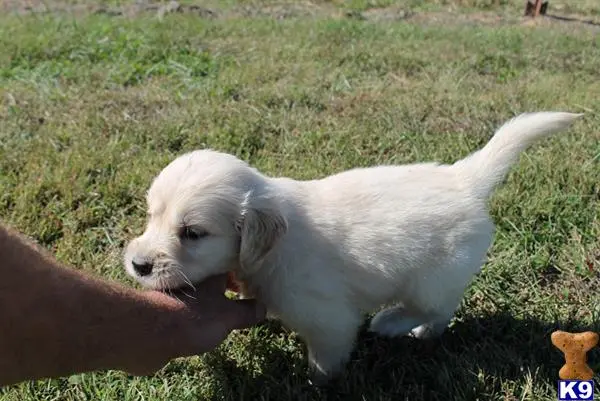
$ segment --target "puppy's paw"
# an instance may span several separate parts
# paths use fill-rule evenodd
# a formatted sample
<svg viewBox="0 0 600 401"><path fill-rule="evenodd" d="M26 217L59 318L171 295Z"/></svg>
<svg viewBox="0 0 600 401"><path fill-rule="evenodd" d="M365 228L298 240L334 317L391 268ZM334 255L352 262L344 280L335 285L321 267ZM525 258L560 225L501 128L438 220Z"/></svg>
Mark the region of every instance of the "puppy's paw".
<svg viewBox="0 0 600 401"><path fill-rule="evenodd" d="M334 363L324 365L322 360L320 364L313 360L309 361L308 373L309 375L308 383L313 386L318 387L330 387L335 385L343 375L346 364L345 360Z"/></svg>
<svg viewBox="0 0 600 401"><path fill-rule="evenodd" d="M307 381L309 385L316 387L325 387L329 385L330 380L328 377L319 375L311 375Z"/></svg>
<svg viewBox="0 0 600 401"><path fill-rule="evenodd" d="M389 337L394 337L403 336L409 333L414 328L423 322L408 316L404 313L404 309L399 307L393 307L381 311L374 316L371 322L368 331L377 333L382 336Z"/></svg>
<svg viewBox="0 0 600 401"><path fill-rule="evenodd" d="M333 379L333 377L317 369L311 369L309 376L308 382L311 386L320 387L325 387L329 385Z"/></svg>
<svg viewBox="0 0 600 401"><path fill-rule="evenodd" d="M430 340L435 339L441 336L445 330L447 326L447 322L442 323L426 323L414 328L410 332L410 336L420 340Z"/></svg>

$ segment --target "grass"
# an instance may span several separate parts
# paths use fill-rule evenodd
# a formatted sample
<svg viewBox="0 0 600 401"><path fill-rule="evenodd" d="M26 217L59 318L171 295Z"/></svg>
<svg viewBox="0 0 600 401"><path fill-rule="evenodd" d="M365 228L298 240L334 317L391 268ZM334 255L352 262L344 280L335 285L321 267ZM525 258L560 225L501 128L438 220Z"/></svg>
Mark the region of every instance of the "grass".
<svg viewBox="0 0 600 401"><path fill-rule="evenodd" d="M101 13L3 14L0 18L0 218L35 239L71 266L132 285L121 268L121 250L126 241L141 231L144 220L143 196L153 176L173 158L191 149L209 147L233 153L269 174L311 179L358 166L438 160L451 163L483 145L501 122L521 112L556 109L586 112L586 118L568 132L538 144L527 152L489 203L499 231L485 267L469 289L455 321L434 348L407 339L386 340L362 333L346 373L334 389L320 390L307 385L302 341L275 322L234 334L213 354L174 361L152 378L134 378L115 371L27 383L0 390L0 400L302 400L333 399L386 400L554 400L562 354L549 343L552 330L599 330L600 207L600 114L600 40L595 26L546 20L534 25L523 24L521 1L369 1L363 0L285 4L270 1L205 2L217 12L212 18L190 13L167 14L161 19L148 12L117 16ZM600 12L596 1L552 2L550 11L594 19ZM590 352L590 365L600 372L600 352ZM134 2L104 1L109 7L128 6ZM404 21L399 9L416 14Z"/></svg>

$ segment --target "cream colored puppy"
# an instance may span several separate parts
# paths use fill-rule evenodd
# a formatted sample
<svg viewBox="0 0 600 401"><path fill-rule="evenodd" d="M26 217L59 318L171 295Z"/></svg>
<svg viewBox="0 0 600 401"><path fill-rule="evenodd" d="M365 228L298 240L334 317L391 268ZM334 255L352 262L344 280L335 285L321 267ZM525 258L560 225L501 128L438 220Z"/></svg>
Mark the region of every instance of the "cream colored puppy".
<svg viewBox="0 0 600 401"><path fill-rule="evenodd" d="M172 162L157 176L148 192L148 221L146 231L128 245L125 260L127 272L146 287L157 289L176 288L199 282L212 275L232 271L243 283L245 296L258 298L267 306L269 313L300 334L307 343L313 382L322 383L339 374L349 357L363 314L388 306L372 319L370 330L386 336L401 336L409 333L418 338L439 336L446 328L462 298L465 288L480 269L493 238L494 226L487 210L487 199L524 150L536 140L568 127L580 114L545 112L522 115L504 124L484 148L451 165L430 163L355 169L312 181L267 177L233 156L208 150L201 150L183 155Z"/></svg>

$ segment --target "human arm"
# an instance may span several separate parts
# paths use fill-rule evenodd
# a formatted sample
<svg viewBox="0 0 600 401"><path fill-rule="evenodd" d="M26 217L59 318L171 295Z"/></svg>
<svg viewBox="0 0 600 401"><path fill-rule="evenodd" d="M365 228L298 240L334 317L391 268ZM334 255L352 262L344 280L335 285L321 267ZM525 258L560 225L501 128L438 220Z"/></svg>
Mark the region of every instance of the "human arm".
<svg viewBox="0 0 600 401"><path fill-rule="evenodd" d="M53 258L16 233L0 225L0 385L12 384L25 380L64 376L70 374L109 369L123 370L133 374L150 374L173 358L203 353L212 350L234 329L251 326L264 318L264 309L251 301L231 301L224 296L226 277L214 277L198 286L185 303L157 291L140 291L99 279L73 269L63 267Z"/></svg>

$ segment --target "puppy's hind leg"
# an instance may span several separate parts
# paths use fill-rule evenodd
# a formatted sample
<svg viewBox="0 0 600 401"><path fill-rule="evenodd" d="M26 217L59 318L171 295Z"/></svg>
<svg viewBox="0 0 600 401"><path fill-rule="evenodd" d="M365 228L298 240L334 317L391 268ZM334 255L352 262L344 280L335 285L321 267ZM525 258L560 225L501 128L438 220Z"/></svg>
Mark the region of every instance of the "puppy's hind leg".
<svg viewBox="0 0 600 401"><path fill-rule="evenodd" d="M410 335L418 339L431 339L441 336L448 326L460 304L466 289L476 272L479 271L486 252L491 242L491 223L486 220L480 230L475 230L489 235L476 235L474 239L467 239L468 246L458 252L462 257L454 259L452 264L432 270L436 274L430 274L415 283L414 291L406 297L410 300L409 309L414 322L419 322L410 329Z"/></svg>

